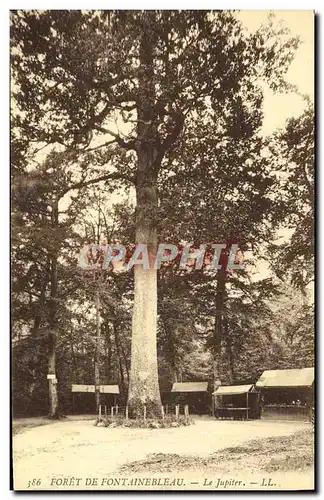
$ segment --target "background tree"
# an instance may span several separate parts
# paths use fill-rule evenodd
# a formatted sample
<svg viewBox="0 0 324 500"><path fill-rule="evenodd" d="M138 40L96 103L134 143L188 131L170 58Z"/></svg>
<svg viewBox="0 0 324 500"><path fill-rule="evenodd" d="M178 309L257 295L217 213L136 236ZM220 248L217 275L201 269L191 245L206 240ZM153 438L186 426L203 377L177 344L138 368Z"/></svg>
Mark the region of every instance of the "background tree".
<svg viewBox="0 0 324 500"><path fill-rule="evenodd" d="M309 101L306 110L297 118L293 118L288 121L284 130L276 135L272 144L273 155L277 160L278 173L280 177L280 191L281 203L278 209L277 217L291 233L289 239L282 244L278 243L271 245L269 249L271 258L273 263L272 267L279 278L284 279L288 276L292 284L303 291L314 279L314 193L314 179L315 175L314 162L314 111L313 106Z"/></svg>
<svg viewBox="0 0 324 500"><path fill-rule="evenodd" d="M58 320L62 311L61 297L58 289L59 283L58 268L62 265L59 261L59 253L64 246L68 246L74 232L72 226L75 219L75 206L70 207L65 213L65 221L58 219L60 214L58 200L56 193L59 186L66 182L66 176L63 168L58 172L53 171L53 166L57 160L54 154L49 156L46 162L28 173L13 175L13 213L14 235L12 248L13 252L13 291L18 300L13 299L13 303L16 308L14 315L21 317L19 329L31 330L33 337L40 335L46 335L46 343L48 351L48 368L47 373L53 376L48 380L49 388L49 415L53 418L57 418L59 413L56 377L56 343L58 331ZM21 310L21 302L25 304L28 296L29 308ZM17 331L18 341L22 332Z"/></svg>

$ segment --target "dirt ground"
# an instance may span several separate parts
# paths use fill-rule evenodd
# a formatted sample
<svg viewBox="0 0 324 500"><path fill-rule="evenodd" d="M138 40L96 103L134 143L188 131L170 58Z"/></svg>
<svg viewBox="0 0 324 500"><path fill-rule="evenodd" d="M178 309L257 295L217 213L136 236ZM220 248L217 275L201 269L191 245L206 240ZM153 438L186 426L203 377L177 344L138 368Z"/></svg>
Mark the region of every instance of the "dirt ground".
<svg viewBox="0 0 324 500"><path fill-rule="evenodd" d="M13 436L14 488L18 490L33 489L83 490L100 489L106 490L119 489L138 489L142 490L165 489L201 490L206 489L313 489L313 464L303 460L299 467L280 467L290 458L282 453L287 449L289 455L299 452L302 460L304 436L311 436L311 424L298 422L248 421L221 421L195 418L195 424L188 427L157 429L108 428L94 426L94 420L73 420L69 418L58 422L49 422L45 419L27 422L30 419L20 419L12 426L19 432ZM267 456L280 466L261 467L262 459ZM233 450L230 458L226 449ZM268 438L281 438L274 441Z"/></svg>
<svg viewBox="0 0 324 500"><path fill-rule="evenodd" d="M37 417L27 417L17 418L13 420L12 425L13 435L17 434L29 428L37 427L39 426L52 424L56 423L46 417L41 416ZM71 415L64 417L64 421L75 421L88 420L93 421L95 420L95 416L87 414L83 415Z"/></svg>

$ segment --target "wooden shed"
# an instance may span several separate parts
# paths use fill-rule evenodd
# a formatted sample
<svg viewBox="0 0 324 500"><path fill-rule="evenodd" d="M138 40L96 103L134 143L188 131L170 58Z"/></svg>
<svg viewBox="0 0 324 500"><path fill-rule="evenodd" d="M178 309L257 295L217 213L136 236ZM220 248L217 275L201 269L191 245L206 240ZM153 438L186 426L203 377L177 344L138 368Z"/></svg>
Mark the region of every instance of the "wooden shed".
<svg viewBox="0 0 324 500"><path fill-rule="evenodd" d="M314 373L314 367L309 368L281 370L265 370L255 385L261 390L262 414L262 418L274 419L297 420L310 420L312 415L313 397Z"/></svg>
<svg viewBox="0 0 324 500"><path fill-rule="evenodd" d="M73 384L71 389L73 401L73 413L84 413L95 412L95 385ZM110 406L115 406L117 403L117 398L120 393L118 385L100 385L99 388L100 393L101 403L102 404Z"/></svg>
<svg viewBox="0 0 324 500"><path fill-rule="evenodd" d="M207 413L210 407L211 403L211 396L208 390L208 382L183 382L179 383L174 383L171 390L171 396L170 400L171 404L188 405L190 413L199 414L203 414Z"/></svg>
<svg viewBox="0 0 324 500"><path fill-rule="evenodd" d="M260 418L260 405L259 403L260 395L253 384L248 385L226 386L219 386L213 394L213 413L216 418L229 419L242 419L247 420Z"/></svg>

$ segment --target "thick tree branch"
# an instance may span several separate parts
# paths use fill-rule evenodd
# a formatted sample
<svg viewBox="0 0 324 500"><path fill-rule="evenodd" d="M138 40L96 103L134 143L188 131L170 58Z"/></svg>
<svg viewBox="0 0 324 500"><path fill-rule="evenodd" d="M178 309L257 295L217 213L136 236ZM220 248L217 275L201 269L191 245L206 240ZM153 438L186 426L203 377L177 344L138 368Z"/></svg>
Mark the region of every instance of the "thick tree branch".
<svg viewBox="0 0 324 500"><path fill-rule="evenodd" d="M116 172L108 174L104 175L87 181L83 180L72 185L71 185L64 190L60 192L60 198L62 197L70 191L76 189L80 189L96 183L108 180L123 180L130 183L135 183L135 178L131 176L129 176Z"/></svg>
<svg viewBox="0 0 324 500"><path fill-rule="evenodd" d="M100 126L95 126L94 128L99 131L103 133L108 134L114 137L116 141L122 148L130 150L134 150L136 149L135 145L135 141L132 141L126 142L116 133L110 130Z"/></svg>
<svg viewBox="0 0 324 500"><path fill-rule="evenodd" d="M172 116L175 122L175 124L172 130L167 136L161 145L159 149L159 152L157 158L157 164L160 164L166 151L170 148L171 144L172 146L178 138L183 128L184 121L185 119L185 115L181 113L177 112L173 112Z"/></svg>
<svg viewBox="0 0 324 500"><path fill-rule="evenodd" d="M103 147L110 145L114 143L117 143L116 139L112 139L114 140L108 141L92 148L86 149L82 152L86 153L95 151Z"/></svg>

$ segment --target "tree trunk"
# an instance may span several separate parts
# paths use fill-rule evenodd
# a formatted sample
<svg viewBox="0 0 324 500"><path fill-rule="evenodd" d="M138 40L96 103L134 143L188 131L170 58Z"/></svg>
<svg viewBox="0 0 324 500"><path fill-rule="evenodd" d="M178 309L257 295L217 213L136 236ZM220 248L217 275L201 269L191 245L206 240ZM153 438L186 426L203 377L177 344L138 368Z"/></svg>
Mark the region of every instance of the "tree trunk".
<svg viewBox="0 0 324 500"><path fill-rule="evenodd" d="M100 400L100 346L101 331L100 320L100 300L99 289L96 292L96 342L95 346L94 367L95 391L95 395L96 413L98 414L99 410Z"/></svg>
<svg viewBox="0 0 324 500"><path fill-rule="evenodd" d="M124 363L126 374L128 385L129 383L129 364L124 347L122 342L120 342L120 345L122 357L124 361Z"/></svg>
<svg viewBox="0 0 324 500"><path fill-rule="evenodd" d="M215 315L214 333L213 354L213 369L214 387L215 391L220 384L221 386L221 359L222 355L221 348L223 333L223 315L224 299L226 279L226 272L224 269L220 269L217 274L217 285L215 307L216 308ZM220 398L216 398L217 401Z"/></svg>
<svg viewBox="0 0 324 500"><path fill-rule="evenodd" d="M172 364L171 365L171 376L172 384L177 383L178 383L178 375L176 367Z"/></svg>
<svg viewBox="0 0 324 500"><path fill-rule="evenodd" d="M227 362L228 376L229 382L232 386L234 379L234 367L233 360L232 345L232 341L231 336L229 330L228 319L225 315L224 320L224 333L226 344L226 352Z"/></svg>
<svg viewBox="0 0 324 500"><path fill-rule="evenodd" d="M130 379L128 404L132 413L136 416L142 415L142 410L144 403L147 407L147 415L150 414L154 416L160 414L161 401L160 396L158 380L157 351L157 308L156 285L156 270L144 270L140 266L136 266L135 273L135 287L133 317L132 332L132 346Z"/></svg>
<svg viewBox="0 0 324 500"><path fill-rule="evenodd" d="M71 349L72 367L72 379L73 383L78 383L79 379L78 372L78 366L74 348L73 328L74 327L71 327L70 332L70 345Z"/></svg>
<svg viewBox="0 0 324 500"><path fill-rule="evenodd" d="M45 269L45 276L42 285L40 293L39 302L36 314L34 320L34 324L31 333L36 336L38 332L42 321L43 309L44 311L46 300L46 293L50 278L51 263L50 259L47 259L47 261Z"/></svg>
<svg viewBox="0 0 324 500"><path fill-rule="evenodd" d="M182 382L181 369L179 361L174 354L173 352L171 355L172 360L171 358L170 368L171 376L172 383L175 383Z"/></svg>
<svg viewBox="0 0 324 500"><path fill-rule="evenodd" d="M50 408L49 413L49 417L53 419L59 419L58 398L57 388L56 369L56 355L55 351L56 343L56 333L50 333L49 345L48 366L48 374L54 376L48 380L49 384L49 404Z"/></svg>
<svg viewBox="0 0 324 500"><path fill-rule="evenodd" d="M111 341L110 332L109 322L107 319L105 322L105 329L106 349L106 375L107 383L109 384L111 380L112 374L112 345Z"/></svg>
<svg viewBox="0 0 324 500"><path fill-rule="evenodd" d="M139 96L137 132L137 153L138 161L136 185L137 204L136 209L136 243L146 244L150 255L150 268L156 252L157 244L156 214L157 210L157 176L158 168L157 161L158 153L157 128L154 112L155 95L153 54L156 34L150 25L150 12L143 14L144 23L142 39L140 49ZM142 265L134 265L134 302L132 322L132 336L131 365L128 403L131 417L138 417L143 415L143 405L146 404L147 416L161 415L161 402L158 379L157 352L157 269L144 269Z"/></svg>
<svg viewBox="0 0 324 500"><path fill-rule="evenodd" d="M177 334L177 327L173 324L171 324L168 320L164 320L164 326L167 334L168 344L168 350L169 354L168 358L170 369L171 378L172 384L175 383L181 382L181 374L180 361L177 355L176 341L175 341Z"/></svg>
<svg viewBox="0 0 324 500"><path fill-rule="evenodd" d="M124 394L125 388L125 383L123 367L122 360L122 355L121 348L120 344L119 333L117 329L117 324L116 320L113 320L113 327L115 342L117 356L120 375L120 383L122 387L122 391Z"/></svg>
<svg viewBox="0 0 324 500"><path fill-rule="evenodd" d="M49 335L48 342L49 346L48 357L48 375L50 376L48 380L49 386L49 417L53 419L59 419L59 407L56 372L56 342L57 338L56 325L57 301L57 261L58 257L56 248L52 251L50 278L50 290L49 313ZM57 201L53 203L52 212L52 228L54 229L58 227L58 203Z"/></svg>

